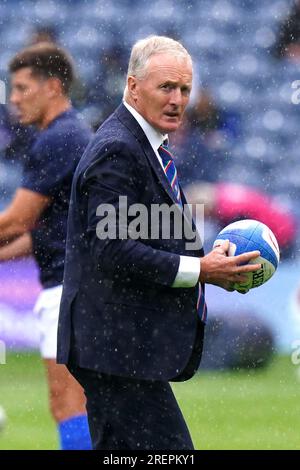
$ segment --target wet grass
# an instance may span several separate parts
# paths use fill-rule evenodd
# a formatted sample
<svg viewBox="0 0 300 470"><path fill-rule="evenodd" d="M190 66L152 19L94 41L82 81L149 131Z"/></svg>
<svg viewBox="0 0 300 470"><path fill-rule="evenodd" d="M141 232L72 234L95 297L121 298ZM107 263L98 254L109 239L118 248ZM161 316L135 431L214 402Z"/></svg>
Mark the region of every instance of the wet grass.
<svg viewBox="0 0 300 470"><path fill-rule="evenodd" d="M291 364L290 358L284 357L277 357L268 368L261 370L219 373L211 372L202 372L186 384L177 384L173 387L189 426L196 449L300 449L300 368Z"/></svg>
<svg viewBox="0 0 300 470"><path fill-rule="evenodd" d="M24 450L31 449L38 450L47 449L52 450L58 447L56 428L48 410L48 400L46 383L43 366L40 358L38 354L9 354L5 365L0 365L0 405L4 408L7 415L7 422L5 428L0 434L0 449L16 450Z"/></svg>
<svg viewBox="0 0 300 470"><path fill-rule="evenodd" d="M277 356L267 369L236 372L202 372L188 382L174 384L173 387L191 432L196 449L300 449L300 376L297 367L292 365L289 358ZM48 411L47 398L47 391L42 363L37 354L8 354L6 365L0 365L0 404L6 411L8 417L6 427L0 434L0 449L56 449L58 445L55 426Z"/></svg>

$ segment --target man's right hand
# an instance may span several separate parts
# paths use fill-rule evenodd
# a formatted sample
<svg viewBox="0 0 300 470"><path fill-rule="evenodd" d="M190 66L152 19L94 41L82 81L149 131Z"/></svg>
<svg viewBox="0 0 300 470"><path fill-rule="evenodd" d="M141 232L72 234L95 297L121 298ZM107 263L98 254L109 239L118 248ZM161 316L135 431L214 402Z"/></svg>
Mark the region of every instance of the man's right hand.
<svg viewBox="0 0 300 470"><path fill-rule="evenodd" d="M228 256L228 251L230 245L228 239L220 245L216 247L209 253L205 256L201 258L201 269L199 279L200 282L213 284L223 288L229 291L234 291L233 287L234 283L241 283L247 281L246 273L253 272L261 268L261 264L246 264L250 261L260 256L260 252L258 250L241 254L236 256Z"/></svg>

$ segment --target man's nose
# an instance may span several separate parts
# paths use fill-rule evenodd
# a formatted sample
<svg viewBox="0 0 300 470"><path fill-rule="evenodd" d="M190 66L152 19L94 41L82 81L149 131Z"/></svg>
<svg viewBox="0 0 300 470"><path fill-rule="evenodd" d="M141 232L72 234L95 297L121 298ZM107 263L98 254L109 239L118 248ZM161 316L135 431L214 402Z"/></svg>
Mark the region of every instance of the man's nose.
<svg viewBox="0 0 300 470"><path fill-rule="evenodd" d="M181 88L174 88L172 91L170 98L170 103L178 106L182 104L182 93L180 89Z"/></svg>
<svg viewBox="0 0 300 470"><path fill-rule="evenodd" d="M19 100L18 95L15 91L12 91L9 98L10 103L14 105L18 104Z"/></svg>

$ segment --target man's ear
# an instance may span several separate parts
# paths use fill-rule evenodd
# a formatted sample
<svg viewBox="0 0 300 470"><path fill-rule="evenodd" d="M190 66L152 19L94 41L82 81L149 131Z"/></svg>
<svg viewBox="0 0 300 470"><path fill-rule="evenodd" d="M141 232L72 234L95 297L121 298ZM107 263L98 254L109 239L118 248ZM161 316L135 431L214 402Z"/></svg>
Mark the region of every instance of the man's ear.
<svg viewBox="0 0 300 470"><path fill-rule="evenodd" d="M136 102L138 97L138 83L136 77L132 76L128 76L127 83L127 89L130 97Z"/></svg>
<svg viewBox="0 0 300 470"><path fill-rule="evenodd" d="M49 77L51 78L47 79L47 92L49 97L52 98L58 97L64 95L64 92L62 83L58 78L54 77Z"/></svg>

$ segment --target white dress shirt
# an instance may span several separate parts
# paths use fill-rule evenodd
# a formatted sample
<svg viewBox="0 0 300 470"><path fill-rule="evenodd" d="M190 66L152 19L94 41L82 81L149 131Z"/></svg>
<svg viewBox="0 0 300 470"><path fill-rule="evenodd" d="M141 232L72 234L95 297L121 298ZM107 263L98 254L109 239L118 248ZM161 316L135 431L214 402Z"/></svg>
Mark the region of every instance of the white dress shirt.
<svg viewBox="0 0 300 470"><path fill-rule="evenodd" d="M175 288L184 288L193 287L198 283L200 272L200 258L180 255L180 262L178 271L175 279L172 285ZM162 160L158 152L159 147L168 136L162 134L151 126L136 110L125 101L122 101L124 105L137 121L144 132L148 140L162 167L163 168Z"/></svg>

